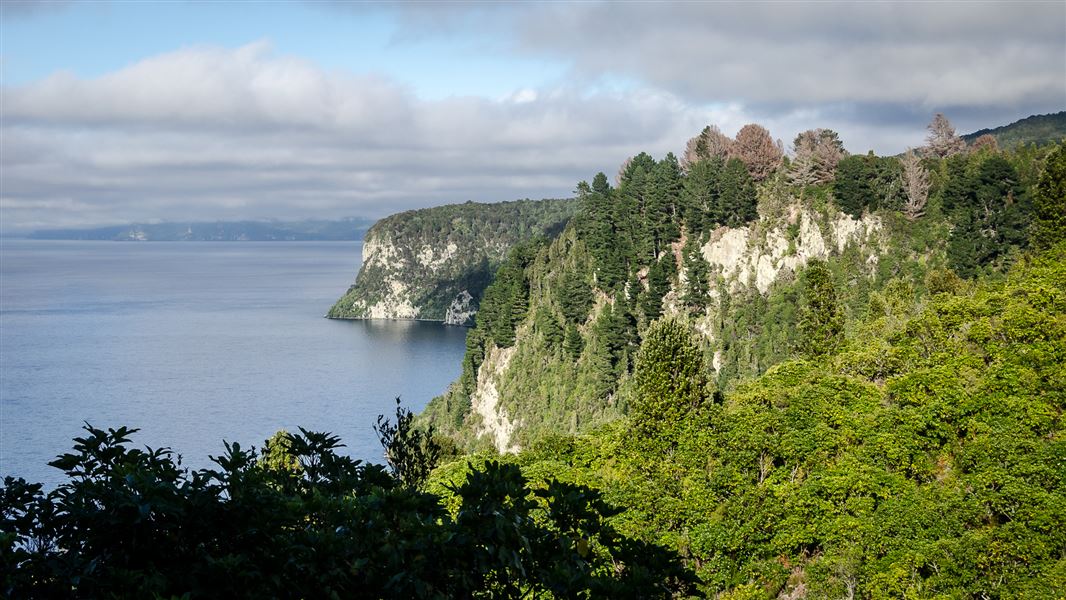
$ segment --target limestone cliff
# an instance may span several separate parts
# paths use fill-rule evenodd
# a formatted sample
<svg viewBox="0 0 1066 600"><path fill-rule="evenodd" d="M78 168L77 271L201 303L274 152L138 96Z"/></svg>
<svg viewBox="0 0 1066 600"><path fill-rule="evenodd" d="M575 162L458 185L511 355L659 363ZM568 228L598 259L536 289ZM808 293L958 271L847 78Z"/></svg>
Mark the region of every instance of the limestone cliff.
<svg viewBox="0 0 1066 600"><path fill-rule="evenodd" d="M790 354L798 291L797 274L813 259L825 260L836 267L849 287L841 292L853 311L865 310L865 295L929 257L909 252L899 230L880 213L854 218L823 204L817 207L792 197L761 203L759 218L741 227L719 227L705 234L696 248L709 267L707 299L696 313L681 301L688 275L681 251L685 238L672 246L679 272L663 300L663 313L681 316L703 335L708 365L722 387L758 374ZM538 314L553 311L565 270L589 270L583 243L571 227L544 249L530 268L528 314L516 327L513 345L503 348L474 332L475 345L485 344L481 355L468 355L470 373L428 406L423 418L472 447L490 447L500 452L513 451L550 432L575 433L612 420L626 412L625 359L615 367L616 387L604 386L604 351L605 311L626 301L627 292L614 297L595 289L588 317L579 320L574 330L583 339L583 347L573 352L551 342L549 330L537 322ZM647 268L637 275L646 278Z"/></svg>
<svg viewBox="0 0 1066 600"><path fill-rule="evenodd" d="M488 204L468 203L403 212L378 221L367 232L362 250L363 262L356 281L328 312L327 317L345 319L412 319L438 321L453 325L471 325L483 292L509 248L525 239L558 233L576 209L576 202L569 200L521 201Z"/></svg>

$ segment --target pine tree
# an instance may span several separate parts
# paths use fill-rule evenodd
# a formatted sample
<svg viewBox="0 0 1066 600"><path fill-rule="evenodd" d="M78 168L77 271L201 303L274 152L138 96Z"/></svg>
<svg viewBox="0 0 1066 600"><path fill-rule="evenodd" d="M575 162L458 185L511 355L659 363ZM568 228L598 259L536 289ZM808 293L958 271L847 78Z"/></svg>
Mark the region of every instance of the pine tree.
<svg viewBox="0 0 1066 600"><path fill-rule="evenodd" d="M686 287L683 299L684 303L691 309L698 312L704 308L708 300L709 286L708 280L709 274L709 265L701 253L697 238L690 238L685 247L684 256Z"/></svg>
<svg viewBox="0 0 1066 600"><path fill-rule="evenodd" d="M1044 172L1038 183L1034 200L1034 245L1044 248L1050 247L1066 239L1066 142L1059 145L1058 149L1048 156Z"/></svg>
<svg viewBox="0 0 1066 600"><path fill-rule="evenodd" d="M665 319L650 325L637 354L634 375L636 395L630 414L637 426L644 434L667 431L676 428L688 413L700 406L707 399L708 386L702 353L687 327L675 319Z"/></svg>
<svg viewBox="0 0 1066 600"><path fill-rule="evenodd" d="M838 164L833 188L834 196L837 204L842 211L856 218L860 217L865 209L871 204L876 195L873 186L876 175L867 156L854 155L843 159Z"/></svg>
<svg viewBox="0 0 1066 600"><path fill-rule="evenodd" d="M580 333L575 325L571 323L567 325L565 337L563 346L564 350L571 358L575 359L579 358L584 348L584 341Z"/></svg>
<svg viewBox="0 0 1066 600"><path fill-rule="evenodd" d="M823 261L816 260L809 263L802 273L803 304L801 310L799 327L804 337L800 347L801 353L809 357L822 356L834 352L843 341L844 319L832 278L832 273Z"/></svg>
<svg viewBox="0 0 1066 600"><path fill-rule="evenodd" d="M690 166L689 171L683 182L682 199L682 218L690 234L708 231L726 220L721 211L719 198L720 178L725 164L722 158L715 158L698 161Z"/></svg>
<svg viewBox="0 0 1066 600"><path fill-rule="evenodd" d="M721 176L718 213L720 213L725 224L731 227L739 227L757 218L757 193L754 182L743 162L738 159L734 158L728 161Z"/></svg>

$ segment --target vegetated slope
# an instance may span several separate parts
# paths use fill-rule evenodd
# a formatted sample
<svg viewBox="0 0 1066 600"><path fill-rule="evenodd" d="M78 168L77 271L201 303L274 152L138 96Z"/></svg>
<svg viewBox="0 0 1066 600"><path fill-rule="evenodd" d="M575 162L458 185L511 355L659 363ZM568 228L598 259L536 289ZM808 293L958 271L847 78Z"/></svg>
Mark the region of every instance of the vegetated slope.
<svg viewBox="0 0 1066 600"><path fill-rule="evenodd" d="M85 229L60 229L35 231L28 238L33 239L74 240L149 241L347 241L361 240L371 222L361 218L347 218L339 220L267 221L210 222L184 222L123 225Z"/></svg>
<svg viewBox="0 0 1066 600"><path fill-rule="evenodd" d="M367 233L362 251L363 263L355 282L327 313L330 318L359 319L373 318L434 320L457 325L469 324L495 271L510 248L523 240L557 234L576 210L578 204L571 200L522 200L490 204L469 203L414 210L392 215L375 223Z"/></svg>
<svg viewBox="0 0 1066 600"><path fill-rule="evenodd" d="M261 453L228 442L214 469L189 472L171 451L132 448L130 428L100 430L87 426L72 451L49 464L63 470L69 479L50 493L19 478L4 477L0 496L0 595L10 599L71 598L405 598L413 599L562 597L567 598L670 598L686 592L694 578L672 551L619 534L605 519L616 513L595 490L556 481L529 482L515 465L483 464L449 493L456 510L449 513L438 496L422 490L429 458L418 434L411 435L410 418L399 411L397 425L377 420L391 467L364 464L341 453L338 437L303 430L294 436L281 431L266 442Z"/></svg>
<svg viewBox="0 0 1066 600"><path fill-rule="evenodd" d="M531 478L543 474L604 489L606 500L628 510L613 521L620 531L676 549L702 578L705 597L744 598L934 597L1054 598L1066 588L1066 330L1066 243L1018 261L1006 275L967 282L947 277L934 292L922 295L901 279L868 301L867 313L845 342L827 354L778 364L760 377L722 394L699 377L710 368L700 363L699 336L684 319L664 319L651 325L635 361L635 390L628 417L581 436L546 436L511 458ZM466 463L460 461L437 470L439 483L460 479Z"/></svg>
<svg viewBox="0 0 1066 600"><path fill-rule="evenodd" d="M817 259L839 295L839 313L823 325L825 352L853 333L874 294L883 294L888 284L909 286L921 297L953 276L973 277L1005 265L1027 244L1032 192L1049 149L1002 152L990 148L916 157L845 156L834 133L816 129L798 137L795 145L814 144L809 155L802 151L785 167L766 133L762 154L745 151L755 145L748 139L729 140L723 155L709 155L716 133L709 128L691 142L683 171L672 154L658 161L643 153L626 164L616 188L602 174L579 186L580 212L558 239L517 247L486 292L476 327L470 332L460 380L427 407L423 419L467 448L492 447L501 452L515 451L546 434L580 432L625 415L632 398L633 358L649 325L664 315L682 318L700 333L711 385L722 391L800 353L806 308L819 301L802 283L805 268ZM823 160L828 148L837 152L833 161ZM964 148L960 141L945 146Z"/></svg>
<svg viewBox="0 0 1066 600"><path fill-rule="evenodd" d="M1061 112L1042 115L1034 115L1004 126L988 129L983 129L961 137L968 143L973 143L978 138L985 134L993 136L1001 148L1010 149L1023 144L1045 145L1059 143L1066 138L1066 110Z"/></svg>

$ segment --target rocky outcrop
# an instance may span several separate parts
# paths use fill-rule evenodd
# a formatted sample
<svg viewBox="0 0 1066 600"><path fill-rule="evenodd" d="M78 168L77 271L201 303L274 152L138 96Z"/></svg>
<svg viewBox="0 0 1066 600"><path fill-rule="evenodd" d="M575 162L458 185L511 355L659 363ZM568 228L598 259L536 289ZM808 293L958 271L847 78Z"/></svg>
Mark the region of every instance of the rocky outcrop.
<svg viewBox="0 0 1066 600"><path fill-rule="evenodd" d="M518 243L536 236L553 234L561 229L576 209L576 202L569 200L522 201L488 204L466 203L399 213L378 221L367 232L363 247L363 262L355 282L326 315L331 318L350 319L410 319L439 321L452 325L472 325L482 293L509 249Z"/></svg>
<svg viewBox="0 0 1066 600"><path fill-rule="evenodd" d="M475 434L477 438L488 437L499 453L517 452L521 449L511 441L516 425L508 416L501 404L497 380L506 371L515 352L514 347L504 349L493 347L489 351L483 364L478 369L477 388L471 399L471 410L479 419Z"/></svg>
<svg viewBox="0 0 1066 600"><path fill-rule="evenodd" d="M871 275L890 242L882 217L875 215L856 219L837 211L820 212L795 201L742 227L719 227L698 248L711 269L706 313L694 316L678 299L687 278L684 270L679 271L680 286L675 285L664 299L664 313L685 313L695 329L706 338L710 365L717 374L739 352L721 337L720 323L734 316L723 297L750 298L752 293L766 297L780 284L794 285L795 277L812 259L837 260L846 252L855 254ZM527 321L516 330L514 346L504 349L493 346L486 348L485 361L478 366L469 395L469 412L461 435L491 442L498 452L514 452L519 442L530 440L529 427L537 427L546 407L568 406L587 391L581 384L590 355L562 360L578 363L572 368L558 362L560 354L537 354L536 346L543 344L535 327ZM590 316L580 328L589 329L608 297L598 294ZM554 245L561 248L575 243L564 234ZM542 398L537 398L549 380L556 386ZM680 249L684 242L676 243L675 258L682 265ZM604 405L602 412L609 416L614 407ZM596 416L587 413L579 416L587 420Z"/></svg>
<svg viewBox="0 0 1066 600"><path fill-rule="evenodd" d="M869 261L876 261L878 250L878 233L882 228L880 218L873 216L856 219L841 213L819 225L815 213L795 207L785 222L768 228L765 220L745 227L735 228L723 227L716 231L700 250L704 258L723 278L730 292L752 286L765 294L781 273L787 271L796 272L811 260L828 258L831 253L841 254L849 243L854 243L866 253Z"/></svg>

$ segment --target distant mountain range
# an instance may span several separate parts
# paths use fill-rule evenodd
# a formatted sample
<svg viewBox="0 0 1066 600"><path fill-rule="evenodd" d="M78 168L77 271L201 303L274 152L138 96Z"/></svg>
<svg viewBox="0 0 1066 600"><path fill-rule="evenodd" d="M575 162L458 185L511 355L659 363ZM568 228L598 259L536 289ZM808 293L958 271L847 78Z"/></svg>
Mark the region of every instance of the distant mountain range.
<svg viewBox="0 0 1066 600"><path fill-rule="evenodd" d="M29 235L29 239L54 240L162 241L353 241L362 239L373 220L356 217L350 217L339 220L267 221L201 222L167 222L151 224L132 224L80 229L53 229L36 231Z"/></svg>
<svg viewBox="0 0 1066 600"><path fill-rule="evenodd" d="M969 144L973 142L982 135L989 134L993 136L1001 148L1010 149L1020 144L1035 144L1039 146L1051 143L1056 143L1066 138L1066 110L1061 112L1043 115L1034 115L1004 126L988 129L982 129L961 137Z"/></svg>

